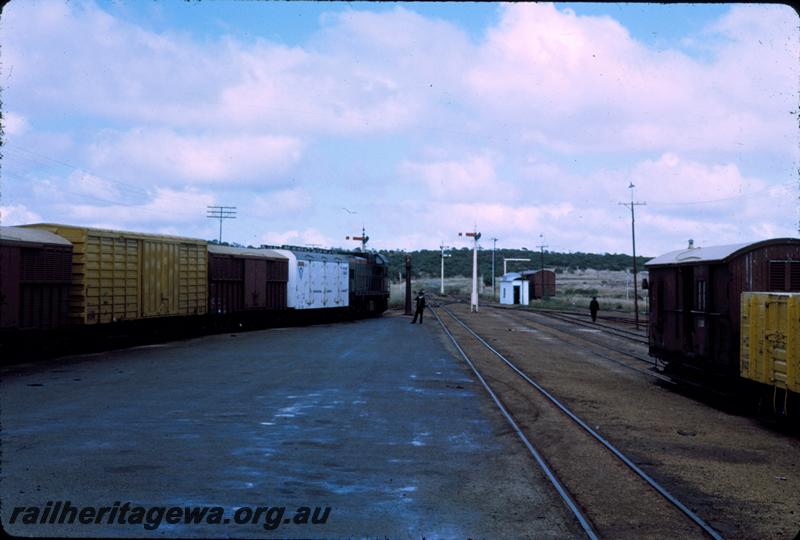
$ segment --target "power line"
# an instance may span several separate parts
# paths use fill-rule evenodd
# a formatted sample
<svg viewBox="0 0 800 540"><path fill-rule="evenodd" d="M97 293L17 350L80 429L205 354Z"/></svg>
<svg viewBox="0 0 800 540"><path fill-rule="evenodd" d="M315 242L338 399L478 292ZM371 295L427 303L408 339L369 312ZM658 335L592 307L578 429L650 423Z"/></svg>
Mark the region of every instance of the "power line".
<svg viewBox="0 0 800 540"><path fill-rule="evenodd" d="M75 172L81 173L109 183L114 184L130 194L142 196L148 198L153 197L152 193L138 186L97 174L89 170L36 152L16 145L8 146L6 150L17 154L17 156L34 162L37 157L39 162L48 161ZM175 192L166 194L162 192L161 196L166 198L193 203L197 202L193 199ZM139 204L129 204L112 201L106 201L111 203L126 206L133 206ZM73 189L72 193L78 194ZM25 152L21 154L18 152Z"/></svg>

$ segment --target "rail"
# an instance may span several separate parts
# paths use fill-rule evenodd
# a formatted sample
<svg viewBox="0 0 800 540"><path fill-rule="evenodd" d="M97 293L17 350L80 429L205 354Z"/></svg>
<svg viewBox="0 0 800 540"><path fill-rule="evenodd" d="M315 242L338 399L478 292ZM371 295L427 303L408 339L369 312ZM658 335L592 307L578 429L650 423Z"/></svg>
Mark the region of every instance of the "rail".
<svg viewBox="0 0 800 540"><path fill-rule="evenodd" d="M570 496L566 489L560 482L540 454L535 448L494 392L479 372L437 313L436 309L430 308L445 333L450 339L463 358L477 378L531 454L569 510L575 516L588 538L595 540L599 538L587 519ZM451 313L446 307L440 305L439 308Z"/></svg>
<svg viewBox="0 0 800 540"><path fill-rule="evenodd" d="M629 458L593 429L554 396L530 377L482 338L445 306L438 307L445 312L485 347L501 360L518 375L541 394L594 439L601 444L627 467L705 532L708 536L717 540L722 540L722 536L678 499L634 463ZM434 309L431 309L444 330L457 347L459 351L479 378L484 386L490 393L497 404L502 407L497 398L477 371L455 339ZM503 408L504 414L509 421L513 421L507 411ZM519 432L518 426L514 423L515 428L521 437L525 436Z"/></svg>

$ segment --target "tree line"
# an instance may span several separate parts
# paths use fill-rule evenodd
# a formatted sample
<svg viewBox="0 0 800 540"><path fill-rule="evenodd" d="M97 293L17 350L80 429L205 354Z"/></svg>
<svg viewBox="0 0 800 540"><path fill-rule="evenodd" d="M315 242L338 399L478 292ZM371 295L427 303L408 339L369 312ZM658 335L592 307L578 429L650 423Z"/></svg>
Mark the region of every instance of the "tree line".
<svg viewBox="0 0 800 540"><path fill-rule="evenodd" d="M496 249L495 254L495 275L500 276L503 272L503 258L527 258L530 262L508 262L508 271L538 270L543 266L558 273L589 269L602 270L633 270L633 257L626 254L609 253L599 254L579 252L565 253L547 251L541 252L522 248L520 249ZM405 256L410 254L412 267L411 274L413 278L439 277L441 268L441 250L420 250L407 252L398 250L381 250L378 252L387 259L389 266L389 275L392 280L399 280L405 272ZM444 277L471 276L473 252L471 248L450 249L446 253L450 255L445 258ZM483 276L487 283L491 283L492 263L492 251L484 249L478 251L478 273ZM642 269L650 257L637 256L637 268Z"/></svg>
<svg viewBox="0 0 800 540"><path fill-rule="evenodd" d="M599 254L579 252L564 253L549 251L543 252L521 248L519 249L496 249L495 254L495 275L503 275L503 258L528 258L530 262L509 262L508 271L538 270L543 266L558 273L589 269L600 270L632 270L632 256L625 254ZM419 250L413 251L391 250L378 250L388 261L390 280L401 280L405 270L405 257L410 254L412 261L412 278L439 277L441 268L441 250ZM446 251L445 266L445 277L472 276L472 248L463 247ZM478 271L487 284L491 284L492 260L492 250L478 249ZM637 256L637 268L642 269L650 257ZM223 241L221 245L235 247L246 247L251 248L255 246ZM219 244L217 239L209 239L209 244ZM350 251L345 248L337 248L343 251Z"/></svg>

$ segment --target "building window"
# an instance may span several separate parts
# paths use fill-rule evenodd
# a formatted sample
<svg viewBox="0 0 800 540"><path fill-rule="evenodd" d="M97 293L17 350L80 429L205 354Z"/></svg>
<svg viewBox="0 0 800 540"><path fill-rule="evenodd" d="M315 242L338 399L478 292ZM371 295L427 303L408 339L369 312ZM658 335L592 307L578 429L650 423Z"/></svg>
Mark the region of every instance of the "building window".
<svg viewBox="0 0 800 540"><path fill-rule="evenodd" d="M695 283L695 304L694 309L698 311L706 311L706 280L697 280Z"/></svg>

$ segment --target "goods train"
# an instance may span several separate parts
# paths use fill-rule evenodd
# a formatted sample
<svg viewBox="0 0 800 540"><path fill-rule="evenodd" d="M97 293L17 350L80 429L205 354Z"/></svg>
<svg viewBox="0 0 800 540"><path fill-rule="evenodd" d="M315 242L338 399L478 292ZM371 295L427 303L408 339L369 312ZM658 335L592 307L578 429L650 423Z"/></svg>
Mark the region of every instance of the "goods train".
<svg viewBox="0 0 800 540"><path fill-rule="evenodd" d="M667 253L646 263L649 274L649 353L663 362L669 372L693 375L715 386L756 393L779 414L800 416L800 239L779 238L751 243L695 248L691 243L687 249Z"/></svg>
<svg viewBox="0 0 800 540"><path fill-rule="evenodd" d="M15 227L0 227L0 353L27 335L45 332L45 339L71 334L91 337L86 328L127 328L135 331L179 325L212 329L255 322L294 323L381 315L388 307L387 261L379 254L364 251L342 252L286 246L273 249L236 248L211 244L198 239L55 224L34 224Z"/></svg>

